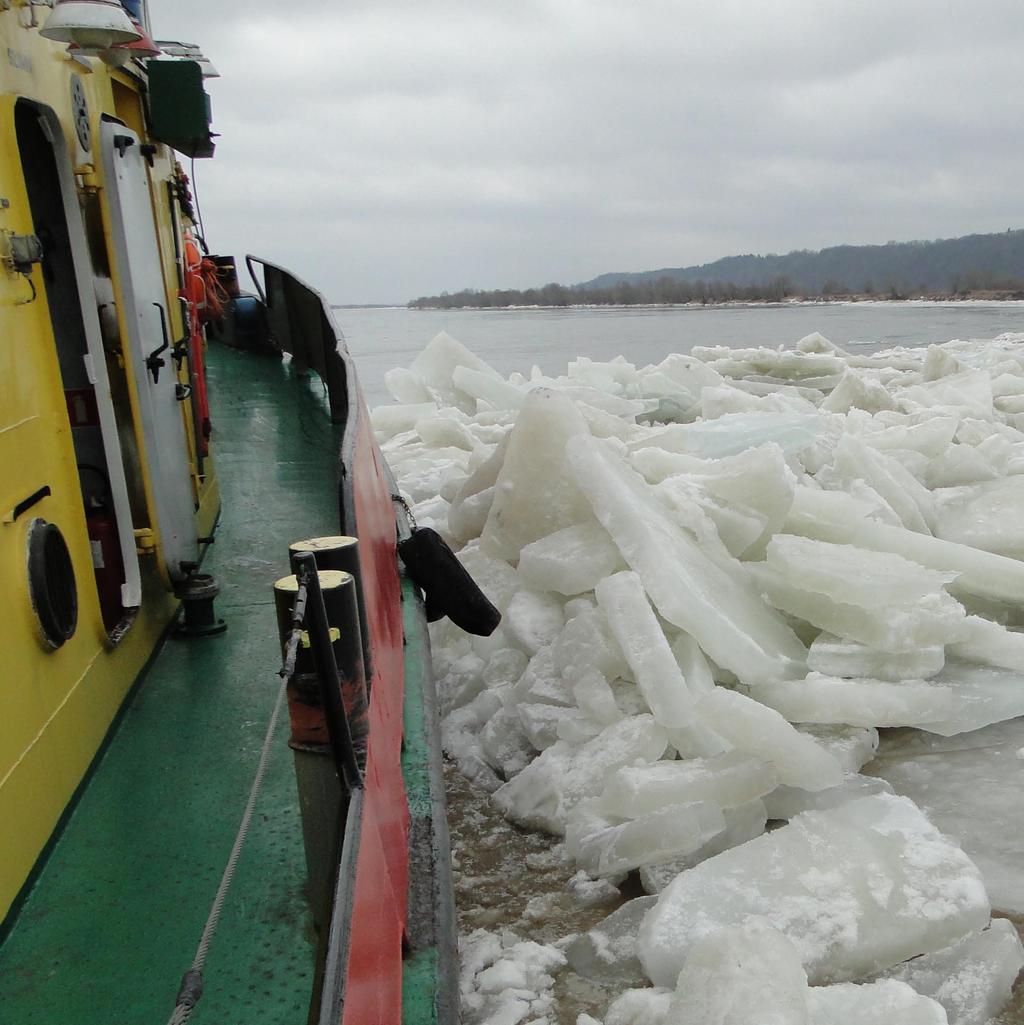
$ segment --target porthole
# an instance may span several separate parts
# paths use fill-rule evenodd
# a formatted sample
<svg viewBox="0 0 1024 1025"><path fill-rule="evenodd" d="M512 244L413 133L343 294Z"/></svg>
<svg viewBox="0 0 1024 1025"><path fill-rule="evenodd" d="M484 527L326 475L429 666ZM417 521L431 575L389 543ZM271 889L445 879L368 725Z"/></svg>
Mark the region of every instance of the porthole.
<svg viewBox="0 0 1024 1025"><path fill-rule="evenodd" d="M78 610L77 590L71 557L63 535L57 526L42 519L36 519L29 525L28 542L28 577L31 602L39 623L45 643L50 648L57 649L73 636L77 626Z"/></svg>

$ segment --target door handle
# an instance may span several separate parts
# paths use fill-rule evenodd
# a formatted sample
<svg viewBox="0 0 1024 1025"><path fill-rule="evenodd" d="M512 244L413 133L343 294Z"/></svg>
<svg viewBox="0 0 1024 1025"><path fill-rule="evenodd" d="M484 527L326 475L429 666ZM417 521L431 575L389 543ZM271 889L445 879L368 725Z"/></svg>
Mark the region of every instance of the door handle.
<svg viewBox="0 0 1024 1025"><path fill-rule="evenodd" d="M147 369L152 375L153 383L158 383L160 369L166 365L166 360L159 355L170 348L170 341L166 313L161 303L153 301L153 305L158 309L160 317L163 342L146 357L145 362Z"/></svg>
<svg viewBox="0 0 1024 1025"><path fill-rule="evenodd" d="M113 137L113 144L122 159L127 149L135 145L135 139L130 136L118 134Z"/></svg>

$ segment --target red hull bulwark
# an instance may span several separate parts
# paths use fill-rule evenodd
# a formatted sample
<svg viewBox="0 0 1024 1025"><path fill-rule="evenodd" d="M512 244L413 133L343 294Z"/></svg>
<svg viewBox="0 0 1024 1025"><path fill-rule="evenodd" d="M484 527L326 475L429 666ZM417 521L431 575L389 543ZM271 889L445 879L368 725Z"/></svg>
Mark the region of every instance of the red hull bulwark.
<svg viewBox="0 0 1024 1025"><path fill-rule="evenodd" d="M397 570L395 509L365 406L359 394L354 417L350 417L343 442L341 495L343 531L359 538L362 582L372 653L370 730L361 833L354 884L343 1025L390 1025L401 1020L402 984L402 945L407 913L409 814L400 760L403 728L404 662L400 583Z"/></svg>

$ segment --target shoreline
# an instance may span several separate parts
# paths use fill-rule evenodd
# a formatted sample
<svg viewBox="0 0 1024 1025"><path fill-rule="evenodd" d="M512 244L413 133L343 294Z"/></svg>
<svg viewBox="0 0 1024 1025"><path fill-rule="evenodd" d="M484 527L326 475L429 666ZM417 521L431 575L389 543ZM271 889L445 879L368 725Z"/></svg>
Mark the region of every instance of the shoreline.
<svg viewBox="0 0 1024 1025"><path fill-rule="evenodd" d="M392 307L413 312L482 312L576 310L674 310L815 307L848 306L894 306L898 307L987 306L1024 307L1024 300L998 296L988 297L971 296L961 298L953 296L916 297L903 299L849 296L835 298L793 299L778 301L737 301L670 303L640 303L618 304L603 303L552 305L537 304L498 306L418 306Z"/></svg>

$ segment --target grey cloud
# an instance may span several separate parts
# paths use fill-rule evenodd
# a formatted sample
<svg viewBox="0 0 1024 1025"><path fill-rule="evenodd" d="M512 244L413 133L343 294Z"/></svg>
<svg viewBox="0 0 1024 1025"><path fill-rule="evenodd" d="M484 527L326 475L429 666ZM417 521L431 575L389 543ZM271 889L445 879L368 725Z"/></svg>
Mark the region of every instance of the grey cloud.
<svg viewBox="0 0 1024 1025"><path fill-rule="evenodd" d="M216 130L223 133L216 160L196 165L211 244L230 251L256 250L292 266L338 301L392 301L441 290L579 280L605 270L677 265L743 252L1000 230L1015 222L1024 154L1018 135L1024 100L1017 81L1024 34L1024 5L1014 0L938 5L917 0L824 4L807 0L634 1L588 0L305 3L153 0L153 16L160 36L196 39L225 76L212 84Z"/></svg>

